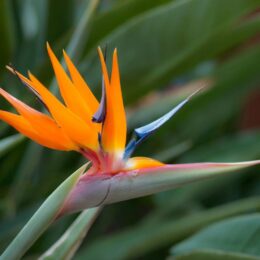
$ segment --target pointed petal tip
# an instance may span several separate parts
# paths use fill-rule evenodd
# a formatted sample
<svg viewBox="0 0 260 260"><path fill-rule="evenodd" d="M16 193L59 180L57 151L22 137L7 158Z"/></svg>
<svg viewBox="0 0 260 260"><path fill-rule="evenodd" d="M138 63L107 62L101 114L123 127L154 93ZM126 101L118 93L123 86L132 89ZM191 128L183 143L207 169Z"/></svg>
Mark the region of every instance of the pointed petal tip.
<svg viewBox="0 0 260 260"><path fill-rule="evenodd" d="M47 49L48 55L49 55L51 59L57 59L56 54L55 56L54 52L51 47L49 43L47 41L46 46L47 44Z"/></svg>
<svg viewBox="0 0 260 260"><path fill-rule="evenodd" d="M0 86L0 95L4 97L7 101L11 103L11 100L18 100L16 98L11 95L2 88Z"/></svg>
<svg viewBox="0 0 260 260"><path fill-rule="evenodd" d="M102 50L100 46L99 45L97 49L99 56L100 60L103 61L104 60L104 56Z"/></svg>
<svg viewBox="0 0 260 260"><path fill-rule="evenodd" d="M189 100L199 93L203 91L204 88L205 90L205 86L202 86L199 88L187 97L186 99Z"/></svg>
<svg viewBox="0 0 260 260"><path fill-rule="evenodd" d="M68 68L68 64L71 63L71 60L69 56L65 50L64 48L62 51L65 61L67 65Z"/></svg>
<svg viewBox="0 0 260 260"><path fill-rule="evenodd" d="M49 55L53 53L53 52L49 43L48 42L46 43L47 51Z"/></svg>
<svg viewBox="0 0 260 260"><path fill-rule="evenodd" d="M64 50L66 49L62 49L62 50L63 55L65 59L66 61L69 57L66 51Z"/></svg>
<svg viewBox="0 0 260 260"><path fill-rule="evenodd" d="M7 65L5 66L7 70L14 74L15 72L14 68L13 68L9 65Z"/></svg>
<svg viewBox="0 0 260 260"><path fill-rule="evenodd" d="M62 49L62 53L63 53L65 59L70 59L69 55L68 54L65 49Z"/></svg>
<svg viewBox="0 0 260 260"><path fill-rule="evenodd" d="M116 64L117 64L116 66L118 66L118 60L118 55L117 48L115 48L113 54L113 63Z"/></svg>
<svg viewBox="0 0 260 260"><path fill-rule="evenodd" d="M46 43L46 47L48 54L51 55L49 54L52 50L51 49L51 47L48 41Z"/></svg>
<svg viewBox="0 0 260 260"><path fill-rule="evenodd" d="M5 66L7 70L13 74L14 75L18 76L19 78L19 74L17 70L16 70L12 64L7 65Z"/></svg>
<svg viewBox="0 0 260 260"><path fill-rule="evenodd" d="M200 88L194 92L189 96L181 102L171 110L156 120L141 127L135 129L134 131L136 135L140 138L137 143L141 143L142 141L143 140L151 134L158 129L176 114L183 106L189 102L192 97L202 90L202 88Z"/></svg>

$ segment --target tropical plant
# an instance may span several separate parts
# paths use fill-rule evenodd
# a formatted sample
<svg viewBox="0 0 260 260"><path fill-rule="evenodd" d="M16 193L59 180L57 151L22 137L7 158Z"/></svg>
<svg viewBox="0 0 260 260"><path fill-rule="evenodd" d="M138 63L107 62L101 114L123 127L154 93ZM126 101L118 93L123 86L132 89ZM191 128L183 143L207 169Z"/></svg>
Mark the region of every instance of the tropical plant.
<svg viewBox="0 0 260 260"><path fill-rule="evenodd" d="M37 143L57 151L49 150L18 135L1 121L0 161L1 167L0 235L1 259L37 258L44 259L159 259L166 257L173 259L259 259L260 255L258 243L259 234L259 178L257 166L248 168L259 163L260 152L259 117L259 63L260 51L256 37L260 27L258 10L260 6L257 0L218 1L202 0L150 1L138 0L100 2L96 0L78 2L70 1L9 1L5 0L0 3L0 24L2 39L0 54L1 105L0 118ZM53 79L44 45L47 40L58 55L64 47L63 56L58 59L48 44L47 49L55 74ZM107 49L104 57L99 47L100 67L96 46ZM14 107L16 112L12 113L4 98ZM29 67L30 71L28 77L23 76ZM80 212L78 216L67 213ZM241 173L226 174L237 170ZM59 99L57 84L61 95Z"/></svg>

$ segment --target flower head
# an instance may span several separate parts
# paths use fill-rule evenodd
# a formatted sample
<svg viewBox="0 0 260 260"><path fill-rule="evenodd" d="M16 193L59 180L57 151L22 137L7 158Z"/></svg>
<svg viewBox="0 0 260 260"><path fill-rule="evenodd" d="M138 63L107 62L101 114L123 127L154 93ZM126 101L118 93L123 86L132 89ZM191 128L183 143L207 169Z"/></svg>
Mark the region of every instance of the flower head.
<svg viewBox="0 0 260 260"><path fill-rule="evenodd" d="M135 130L135 135L126 147L127 124L121 89L117 50L114 50L113 56L111 76L109 75L104 57L100 47L98 50L102 71L102 98L100 104L79 72L65 51L63 53L70 76L65 71L48 44L47 49L54 71L61 95L64 101L64 104L57 99L38 79L29 72L27 78L11 67L7 66L10 71L19 77L23 84L29 88L37 97L46 108L49 114L38 111L22 102L11 95L1 88L0 94L17 110L18 114L14 114L6 111L0 111L0 118L15 128L21 133L42 145L52 149L69 151L72 150L79 152L92 161L93 166L92 168L93 172L107 172L114 173L135 168L152 167L162 165L161 162L149 158L139 157L129 158L136 146L168 119L188 101L186 100L163 117L148 125Z"/></svg>
<svg viewBox="0 0 260 260"><path fill-rule="evenodd" d="M173 165L166 165L150 158L142 157L130 157L138 145L167 121L188 102L194 93L160 118L144 126L135 129L133 136L126 145L127 127L126 117L121 90L117 50L114 49L111 75L109 74L103 54L99 47L98 51L102 70L102 97L99 103L83 78L67 54L63 52L69 75L65 71L48 44L47 49L64 103L58 100L38 79L29 72L27 78L11 67L7 67L11 72L18 76L25 86L32 91L44 106L49 113L40 112L20 101L4 90L0 88L0 94L16 109L17 115L0 109L0 118L37 143L52 149L79 152L91 161L92 165L85 174L81 176L77 183L70 193L61 211L62 214L87 208L146 195L164 190L214 174L242 168L260 163L260 161L255 161L239 163L197 163Z"/></svg>

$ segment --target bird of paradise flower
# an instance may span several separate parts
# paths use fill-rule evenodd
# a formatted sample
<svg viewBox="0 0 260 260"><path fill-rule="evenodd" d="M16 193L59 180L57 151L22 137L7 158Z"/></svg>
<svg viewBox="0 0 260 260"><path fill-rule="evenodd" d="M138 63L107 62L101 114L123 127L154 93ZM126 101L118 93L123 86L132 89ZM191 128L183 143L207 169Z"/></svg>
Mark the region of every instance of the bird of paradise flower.
<svg viewBox="0 0 260 260"><path fill-rule="evenodd" d="M69 194L60 212L62 214L78 211L84 209L147 195L180 186L186 183L218 174L258 164L260 161L253 161L234 163L208 163L166 164L150 158L142 157L131 157L136 147L167 121L190 100L194 93L160 118L142 127L135 129L132 139L126 145L127 127L126 117L121 90L117 51L114 49L111 76L109 76L104 56L100 48L98 50L102 71L102 97L99 103L87 84L65 51L64 56L70 76L65 71L48 44L47 49L56 77L61 95L64 101L65 105L56 98L30 71L27 78L11 67L6 67L14 74L32 91L45 107L49 114L41 113L17 99L1 88L0 94L17 110L18 114L0 110L0 119L11 125L21 133L38 143L52 149L79 152L91 162L91 166L79 179Z"/></svg>

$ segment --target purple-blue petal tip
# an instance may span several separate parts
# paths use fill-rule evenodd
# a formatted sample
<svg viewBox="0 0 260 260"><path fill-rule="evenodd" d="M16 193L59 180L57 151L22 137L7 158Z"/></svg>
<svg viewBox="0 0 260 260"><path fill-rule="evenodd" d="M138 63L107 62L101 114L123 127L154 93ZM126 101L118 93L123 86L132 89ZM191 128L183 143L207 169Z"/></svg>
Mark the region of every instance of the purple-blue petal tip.
<svg viewBox="0 0 260 260"><path fill-rule="evenodd" d="M170 111L161 117L154 121L146 125L139 128L136 128L134 131L137 136L141 139L143 139L150 135L151 134L159 128L165 123L181 109L193 96L201 90L201 88L193 93L188 97L180 103Z"/></svg>
<svg viewBox="0 0 260 260"><path fill-rule="evenodd" d="M125 150L124 158L128 158L132 154L136 147L148 137L165 123L181 109L193 96L199 92L202 88L200 88L200 89L196 91L176 106L170 111L161 117L154 121L144 126L135 129L134 131L135 137L132 138L129 142Z"/></svg>

